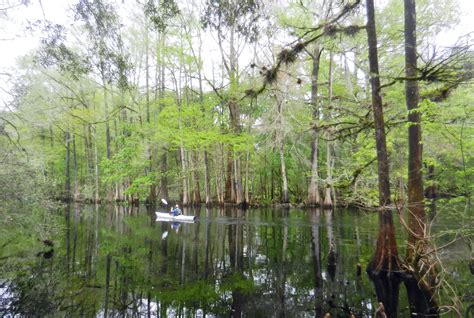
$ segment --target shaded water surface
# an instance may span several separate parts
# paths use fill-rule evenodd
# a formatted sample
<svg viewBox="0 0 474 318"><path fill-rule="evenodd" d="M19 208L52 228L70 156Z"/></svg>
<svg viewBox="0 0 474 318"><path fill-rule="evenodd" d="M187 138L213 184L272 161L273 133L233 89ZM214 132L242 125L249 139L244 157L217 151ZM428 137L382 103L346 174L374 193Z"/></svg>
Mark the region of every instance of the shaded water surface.
<svg viewBox="0 0 474 318"><path fill-rule="evenodd" d="M3 315L43 316L50 315L60 316L197 317L319 317L329 312L335 317L349 317L352 312L357 317L371 317L377 304L373 288L365 273L365 268L372 254L378 223L377 215L357 211L339 210L334 211L286 209L251 209L244 212L233 209L206 209L184 210L185 214L198 215L197 223L184 223L156 222L153 210L115 206L76 206L68 206L64 211L64 230L61 237L54 238L54 247L47 246L14 272L14 277L2 278L1 285ZM452 249L453 271L468 258ZM408 317L405 296L402 291L400 297L400 317ZM399 245L404 246L404 237L398 236ZM461 281L470 278L458 277ZM457 275L464 275L460 269Z"/></svg>

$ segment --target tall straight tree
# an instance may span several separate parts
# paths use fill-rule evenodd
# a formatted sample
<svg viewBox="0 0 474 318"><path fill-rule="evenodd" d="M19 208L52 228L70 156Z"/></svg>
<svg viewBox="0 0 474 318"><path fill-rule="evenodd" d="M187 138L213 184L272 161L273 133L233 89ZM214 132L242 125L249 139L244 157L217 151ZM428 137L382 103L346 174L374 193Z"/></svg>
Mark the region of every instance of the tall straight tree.
<svg viewBox="0 0 474 318"><path fill-rule="evenodd" d="M319 90L319 86L318 81L320 69L322 52L324 48L320 42L316 41L315 45L309 54L311 61L311 97L310 101L312 109L313 124L311 144L311 168L310 181L308 187L308 195L306 199L306 205L311 206L318 206L321 204L321 200L319 186L320 179L319 170L319 153L320 131L319 125L321 112L320 113L319 96L318 98ZM315 8L319 11L324 12L324 18L328 19L332 11L333 3L323 1L321 7Z"/></svg>
<svg viewBox="0 0 474 318"><path fill-rule="evenodd" d="M409 214L408 219L409 233L407 255L409 261L415 256L417 247L424 239L426 216L424 209L423 196L422 165L422 151L421 116L418 108L419 94L418 90L417 73L416 16L416 9L415 0L404 0L404 7L405 21L404 25L405 45L405 65L406 71L405 94L408 113L408 144L409 148L408 161L408 208Z"/></svg>
<svg viewBox="0 0 474 318"><path fill-rule="evenodd" d="M424 317L439 317L438 306L434 297L433 288L435 284L436 267L434 262L429 259L430 253L426 252L428 243L426 235L426 214L424 208L424 200L422 173L422 150L421 117L418 105L419 100L417 60L416 28L417 24L415 0L404 0L404 25L405 47L405 66L406 72L405 95L408 112L408 144L409 148L408 159L408 234L407 259L408 267L412 272L411 278L405 281L411 314Z"/></svg>
<svg viewBox="0 0 474 318"><path fill-rule="evenodd" d="M399 281L394 281L394 276L389 273L400 269L396 242L395 237L395 232L391 210L386 206L390 204L390 190L388 157L384 124L384 120L382 98L380 94L381 85L380 85L376 29L375 20L374 0L366 0L367 20L367 27L368 49L371 93L375 132L378 171L379 213L379 232L377 240L375 254L368 267L369 275L374 282L376 289L378 300L384 304L389 317L396 317L398 304L398 291Z"/></svg>
<svg viewBox="0 0 474 318"><path fill-rule="evenodd" d="M318 184L319 182L319 169L318 165L319 153L319 146L320 134L317 125L320 116L318 100L318 82L320 63L322 48L320 48L319 44L316 44L310 55L312 64L311 79L311 101L313 120L315 123L312 133L311 150L311 171L310 180L308 188L308 195L305 203L310 206L320 205L320 196Z"/></svg>
<svg viewBox="0 0 474 318"><path fill-rule="evenodd" d="M371 95L375 130L376 151L377 155L379 204L383 208L390 204L390 188L388 156L386 144L386 139L384 121L382 98L380 94L381 85L380 84L379 71L376 28L375 24L374 1L372 0L367 0L366 8L367 10L367 28L369 65L371 91Z"/></svg>

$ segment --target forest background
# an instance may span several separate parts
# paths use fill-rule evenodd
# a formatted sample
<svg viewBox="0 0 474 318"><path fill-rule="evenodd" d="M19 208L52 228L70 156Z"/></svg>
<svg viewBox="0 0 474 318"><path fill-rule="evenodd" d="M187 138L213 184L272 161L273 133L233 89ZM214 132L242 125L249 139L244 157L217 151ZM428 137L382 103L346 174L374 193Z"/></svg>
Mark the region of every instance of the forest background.
<svg viewBox="0 0 474 318"><path fill-rule="evenodd" d="M378 204L378 172L371 96L365 7L343 1L285 2L224 1L192 2L126 2L80 1L70 6L68 23L61 25L48 20L48 10L42 10L43 19L28 22L28 32L40 38L40 46L22 56L13 72L2 73L7 89L2 92L4 103L1 114L2 170L2 200L25 201L36 189L53 198L82 201L156 202L158 198L172 199L185 205L207 203L253 205L282 203L373 206ZM421 116L424 190L426 198L470 198L473 188L473 110L471 89L472 65L471 37L468 31L448 47L437 46L437 34L458 24L459 4L454 1L439 2L426 0L417 2L417 46L420 95L418 112ZM405 103L403 2L388 1L376 8L379 64L392 200L401 206L406 202L408 177L408 111ZM5 26L13 11L26 9L19 1L18 6L3 9Z"/></svg>

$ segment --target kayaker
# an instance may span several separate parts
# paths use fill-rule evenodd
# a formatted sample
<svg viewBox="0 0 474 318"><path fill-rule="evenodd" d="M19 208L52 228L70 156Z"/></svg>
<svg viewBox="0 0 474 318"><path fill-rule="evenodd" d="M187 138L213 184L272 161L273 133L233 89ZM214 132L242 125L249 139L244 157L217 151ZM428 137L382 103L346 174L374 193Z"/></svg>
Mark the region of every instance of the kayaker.
<svg viewBox="0 0 474 318"><path fill-rule="evenodd" d="M174 209L171 210L171 214L174 216L177 216L182 214L182 213L181 209L180 209L178 204L176 204Z"/></svg>

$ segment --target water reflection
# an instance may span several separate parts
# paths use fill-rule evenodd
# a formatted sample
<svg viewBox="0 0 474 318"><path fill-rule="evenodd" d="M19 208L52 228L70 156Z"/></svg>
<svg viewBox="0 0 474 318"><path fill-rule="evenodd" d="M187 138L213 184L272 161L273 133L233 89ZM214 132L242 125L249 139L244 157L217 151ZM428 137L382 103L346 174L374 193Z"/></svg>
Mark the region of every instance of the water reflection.
<svg viewBox="0 0 474 318"><path fill-rule="evenodd" d="M59 316L202 317L241 316L252 317L322 317L328 312L334 317L369 316L373 311L376 300L371 283L361 269L365 266L372 255L377 225L377 216L344 211L265 209L242 211L228 207L216 209L183 209L185 214L198 216L198 223L156 222L154 211L142 207L104 206L68 206L64 212L65 237L57 238L53 257L31 257L4 286L4 314L31 316L41 316L53 313Z"/></svg>

